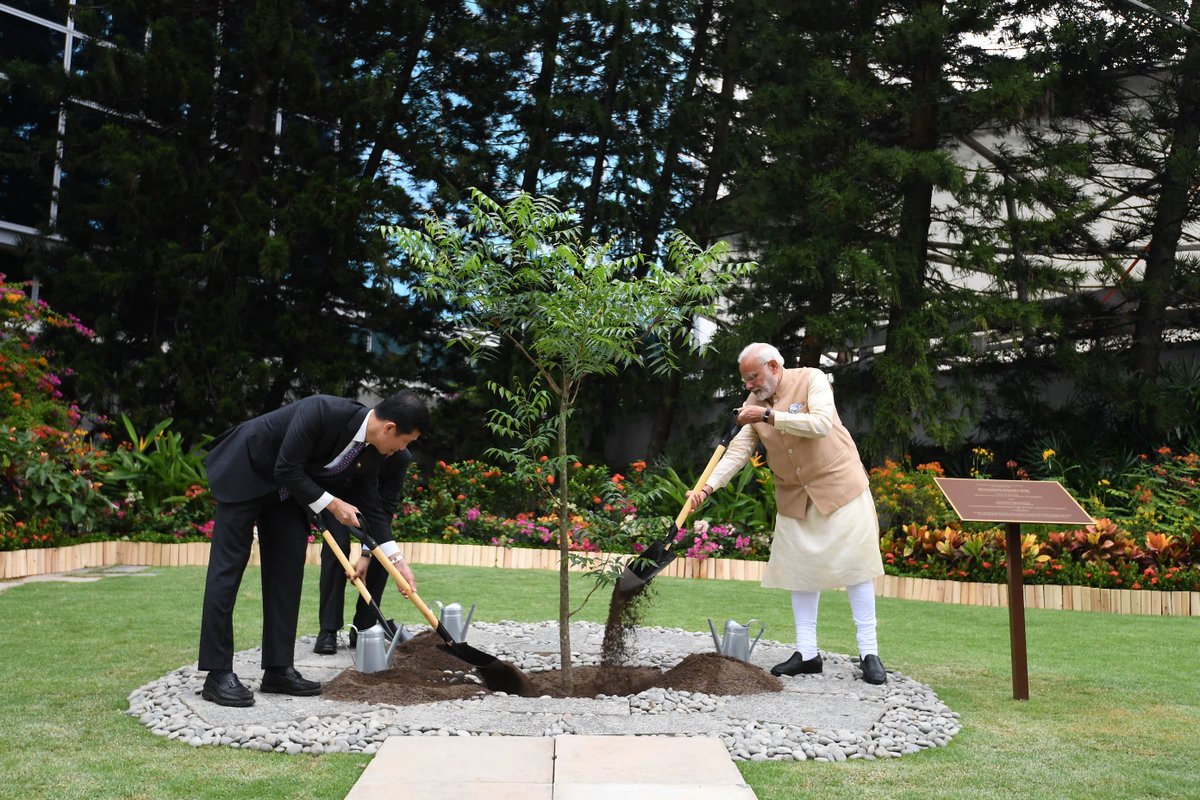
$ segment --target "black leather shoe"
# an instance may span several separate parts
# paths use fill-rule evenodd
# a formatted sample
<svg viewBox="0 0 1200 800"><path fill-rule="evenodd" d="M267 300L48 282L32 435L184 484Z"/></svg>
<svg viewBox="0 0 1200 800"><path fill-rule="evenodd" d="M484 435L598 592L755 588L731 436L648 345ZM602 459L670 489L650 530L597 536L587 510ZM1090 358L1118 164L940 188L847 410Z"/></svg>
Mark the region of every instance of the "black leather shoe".
<svg viewBox="0 0 1200 800"><path fill-rule="evenodd" d="M253 694L239 680L234 672L210 672L206 678L201 694L203 699L223 706L238 707L248 707L253 705L255 701Z"/></svg>
<svg viewBox="0 0 1200 800"><path fill-rule="evenodd" d="M860 664L865 682L878 685L885 684L887 679L885 669L879 657L874 654L870 654L863 657Z"/></svg>
<svg viewBox="0 0 1200 800"><path fill-rule="evenodd" d="M260 689L263 693L276 693L297 696L312 696L321 694L321 683L304 679L293 666L264 671Z"/></svg>
<svg viewBox="0 0 1200 800"><path fill-rule="evenodd" d="M314 653L324 655L332 655L336 653L337 649L337 635L336 631L330 630L321 630L318 635L313 650Z"/></svg>
<svg viewBox="0 0 1200 800"><path fill-rule="evenodd" d="M789 659L771 668L770 673L776 676L792 676L800 674L820 674L823 670L823 662L819 653L811 659L805 660L799 651L795 651Z"/></svg>

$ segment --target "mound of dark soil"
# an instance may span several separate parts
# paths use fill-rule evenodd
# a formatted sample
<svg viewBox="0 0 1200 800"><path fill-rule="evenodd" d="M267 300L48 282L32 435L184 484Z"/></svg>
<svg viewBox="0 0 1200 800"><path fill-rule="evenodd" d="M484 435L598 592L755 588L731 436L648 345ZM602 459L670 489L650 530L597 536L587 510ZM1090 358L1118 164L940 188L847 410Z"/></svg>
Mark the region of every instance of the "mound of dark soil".
<svg viewBox="0 0 1200 800"><path fill-rule="evenodd" d="M436 647L442 641L433 631L427 631L396 647L388 669L373 673L361 673L350 667L323 685L322 697L333 700L396 705L409 705L469 697L489 690L465 678L469 665ZM733 658L711 652L689 655L670 670L664 671L651 667L614 666L576 667L572 670L573 690L569 696L630 695L657 687L719 695L734 695L782 691L782 682L759 667ZM552 671L527 674L529 688L525 696L568 697L562 688L560 672Z"/></svg>

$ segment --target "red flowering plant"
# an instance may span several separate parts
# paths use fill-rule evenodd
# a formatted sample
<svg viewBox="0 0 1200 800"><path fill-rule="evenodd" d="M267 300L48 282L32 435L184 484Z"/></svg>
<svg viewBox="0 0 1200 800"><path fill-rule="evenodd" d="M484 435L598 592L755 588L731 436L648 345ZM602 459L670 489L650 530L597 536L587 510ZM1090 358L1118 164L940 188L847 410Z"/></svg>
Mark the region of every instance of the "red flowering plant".
<svg viewBox="0 0 1200 800"><path fill-rule="evenodd" d="M475 459L452 463L438 462L427 482L412 482L394 520L395 535L401 540L491 544L503 546L557 548L559 544L557 521L558 497L555 474L547 468L549 456L534 458L526 477ZM645 462L634 462L624 473L611 474L607 468L575 461L568 465L569 496L577 500L568 511L569 550L591 553L612 546L624 551L630 547L632 521L637 519L639 497L643 496Z"/></svg>
<svg viewBox="0 0 1200 800"><path fill-rule="evenodd" d="M0 476L0 494L6 504L0 508L0 549L18 549L59 545L65 537L93 537L101 533L110 505L99 492L101 452L81 425L82 416L77 406L66 399L61 385L71 370L52 366L57 354L42 346L42 334L53 328L76 333L86 341L95 335L75 318L55 312L43 301L32 301L22 284L10 283L0 276Z"/></svg>

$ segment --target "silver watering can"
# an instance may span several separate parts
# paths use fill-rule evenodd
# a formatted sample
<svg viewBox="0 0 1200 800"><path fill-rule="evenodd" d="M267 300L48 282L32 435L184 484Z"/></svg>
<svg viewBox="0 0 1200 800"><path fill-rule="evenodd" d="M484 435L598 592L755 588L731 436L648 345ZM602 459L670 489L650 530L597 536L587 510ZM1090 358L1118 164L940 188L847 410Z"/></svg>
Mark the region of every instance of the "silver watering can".
<svg viewBox="0 0 1200 800"><path fill-rule="evenodd" d="M733 620L727 620L724 629L724 640L719 638L711 617L708 621L717 650L720 654L732 657L744 661L748 661L753 650L765 630L765 625L761 625L758 633L753 642L749 642L749 629L758 620L752 619L744 626Z"/></svg>
<svg viewBox="0 0 1200 800"><path fill-rule="evenodd" d="M438 608L438 619L455 642L464 642L466 638L466 633L475 608L473 603L464 620L462 613L462 605L458 603L451 603L445 606L439 601L434 601L434 605Z"/></svg>
<svg viewBox="0 0 1200 800"><path fill-rule="evenodd" d="M387 629L379 622L369 628L364 630L355 629L357 637L355 657L355 667L357 671L364 673L378 672L388 668L393 653L397 645L413 637L401 624L397 626L396 635L392 637L389 646Z"/></svg>

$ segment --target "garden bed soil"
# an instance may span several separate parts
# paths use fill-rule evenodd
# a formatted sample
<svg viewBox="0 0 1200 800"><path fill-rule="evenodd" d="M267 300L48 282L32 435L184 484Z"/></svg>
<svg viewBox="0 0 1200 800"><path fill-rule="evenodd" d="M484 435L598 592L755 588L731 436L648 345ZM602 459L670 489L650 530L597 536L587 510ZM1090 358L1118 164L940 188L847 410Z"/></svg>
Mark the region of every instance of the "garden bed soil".
<svg viewBox="0 0 1200 800"><path fill-rule="evenodd" d="M616 666L585 666L572 668L573 690L569 695L562 690L559 670L528 674L531 697L595 697L599 695L621 696L636 694L651 688L668 688L715 695L737 695L782 691L782 681L755 665L713 652L689 655L673 668L664 671L653 667ZM395 705L409 705L464 698L489 693L487 689L466 677L469 665L436 647L442 641L433 631L427 631L398 646L387 669L372 673L362 673L350 667L323 685L322 697L332 700Z"/></svg>

